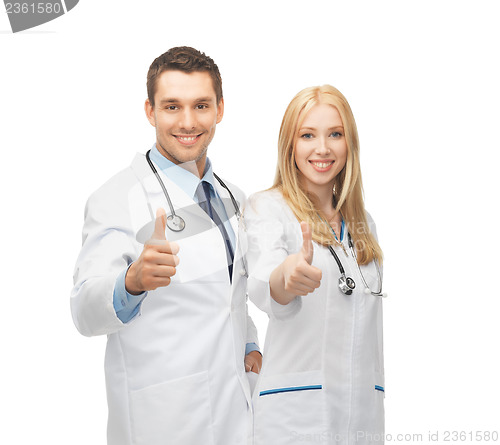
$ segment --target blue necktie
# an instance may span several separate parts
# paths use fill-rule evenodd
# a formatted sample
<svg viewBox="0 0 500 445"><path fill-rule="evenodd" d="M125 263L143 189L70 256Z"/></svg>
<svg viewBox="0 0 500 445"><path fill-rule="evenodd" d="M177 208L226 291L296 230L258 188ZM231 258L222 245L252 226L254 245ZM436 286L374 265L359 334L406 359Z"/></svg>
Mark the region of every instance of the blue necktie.
<svg viewBox="0 0 500 445"><path fill-rule="evenodd" d="M210 197L211 185L206 181L201 181L197 188L196 193L199 205L218 227L225 242L226 252L230 280L232 283L232 275L234 254L230 238L224 226L224 224L217 213L213 208L210 201Z"/></svg>

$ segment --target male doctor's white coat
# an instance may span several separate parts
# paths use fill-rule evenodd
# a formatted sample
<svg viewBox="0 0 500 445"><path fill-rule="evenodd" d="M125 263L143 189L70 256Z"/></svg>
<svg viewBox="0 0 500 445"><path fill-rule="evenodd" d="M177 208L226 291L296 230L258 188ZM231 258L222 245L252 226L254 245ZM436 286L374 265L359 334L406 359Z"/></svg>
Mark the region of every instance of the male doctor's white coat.
<svg viewBox="0 0 500 445"><path fill-rule="evenodd" d="M251 433L251 395L244 367L245 343L257 343L256 329L247 314L246 295L246 276L242 255L246 248L246 239L239 225L227 191L217 183L216 188L224 203L237 240L231 284L229 278L225 248L219 230L199 206L157 168L168 191L175 209L188 208L191 216L178 240L180 262L169 286L150 291L142 303L140 314L124 325L117 316L113 304L113 293L117 277L143 251L143 243L151 236L157 208L162 207L169 213L169 208L159 183L149 167L144 155L138 154L130 167L117 174L89 198L86 208L82 249L76 264L71 302L73 319L79 331L86 336L108 334L105 362L106 385L109 411L108 426L108 445L155 445L180 444L229 445L244 444ZM235 186L228 185L242 207L245 197ZM207 230L196 233L200 220Z"/></svg>
<svg viewBox="0 0 500 445"><path fill-rule="evenodd" d="M347 274L355 280L357 286L352 295L344 295L338 287L339 269L335 260L327 248L313 242L314 252L312 265L322 270L321 286L308 296L294 298L288 305L281 306L270 297L269 280L271 272L291 254L297 253L301 249L303 241L299 223L279 191L275 189L254 194L248 199L244 213L248 244L247 258L249 271L248 290L250 298L260 308L268 313L270 318L266 336L263 365L254 394L254 445L326 444L331 445L379 445L384 443L384 379L382 333L382 298L365 293L362 278L344 236L343 242L346 252L339 245L333 246ZM373 262L360 268L371 289L378 289L377 268ZM375 227L369 216L371 230L375 235Z"/></svg>

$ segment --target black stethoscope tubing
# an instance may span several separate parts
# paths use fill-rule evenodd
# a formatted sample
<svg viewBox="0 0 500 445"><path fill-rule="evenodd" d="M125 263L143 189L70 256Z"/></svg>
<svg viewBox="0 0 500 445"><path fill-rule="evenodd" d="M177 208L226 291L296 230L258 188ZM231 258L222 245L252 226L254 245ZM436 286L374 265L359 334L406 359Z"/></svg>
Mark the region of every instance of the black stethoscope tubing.
<svg viewBox="0 0 500 445"><path fill-rule="evenodd" d="M356 286L354 280L350 277L346 277L345 271L339 258L337 254L331 245L327 247L334 258L338 266L341 275L338 283L340 290L346 295L351 295ZM358 264L358 267L363 283L370 294L381 297L385 297L387 295L382 293L381 279L381 275L379 269L378 264L375 259L376 264L377 272L380 283L380 288L378 291L374 292L369 288ZM357 264L357 256L356 258L354 247L350 233L347 233L348 237L348 244L350 249L353 254L353 257Z"/></svg>
<svg viewBox="0 0 500 445"><path fill-rule="evenodd" d="M217 176L214 172L213 174L214 176L223 188L225 188L229 194L234 208L235 209L235 213L238 219L239 219L241 215L238 203L235 198L231 191L218 175Z"/></svg>
<svg viewBox="0 0 500 445"><path fill-rule="evenodd" d="M150 150L146 153L146 157L149 164L158 181L160 184L164 194L167 200L171 213L171 214L175 216L175 212L173 206L166 188L157 171L155 167L150 158Z"/></svg>
<svg viewBox="0 0 500 445"><path fill-rule="evenodd" d="M159 182L168 204L171 214L167 218L167 226L173 231L177 232L182 231L185 227L185 223L184 219L180 216L176 214L168 192L159 174L150 158L150 149L146 154L146 158L149 165L156 177ZM235 198L231 191L223 181L214 172L214 176L223 188L225 188L228 192L235 210L235 213L239 221L241 215L238 203Z"/></svg>
<svg viewBox="0 0 500 445"><path fill-rule="evenodd" d="M338 256L331 245L329 245L328 248L330 251L330 252L336 261L340 272L343 275L345 275L345 271L340 260Z"/></svg>

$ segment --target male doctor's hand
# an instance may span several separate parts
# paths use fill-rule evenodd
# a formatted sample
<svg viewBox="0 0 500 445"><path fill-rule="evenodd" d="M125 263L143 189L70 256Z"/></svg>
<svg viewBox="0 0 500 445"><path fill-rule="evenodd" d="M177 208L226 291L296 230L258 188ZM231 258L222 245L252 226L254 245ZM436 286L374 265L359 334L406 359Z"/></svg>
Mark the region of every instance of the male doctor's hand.
<svg viewBox="0 0 500 445"><path fill-rule="evenodd" d="M245 368L246 372L253 372L257 374L259 374L262 367L262 355L257 351L251 351L250 353L245 356Z"/></svg>
<svg viewBox="0 0 500 445"><path fill-rule="evenodd" d="M312 266L313 254L312 234L309 224L305 222L301 222L301 227L303 239L303 244L301 250L296 254L292 254L287 257L284 262L271 273L270 280L271 295L279 304L287 304L297 296L304 296L312 292L321 285L322 272L319 268Z"/></svg>
<svg viewBox="0 0 500 445"><path fill-rule="evenodd" d="M179 263L179 259L176 255L180 249L176 243L167 241L165 236L166 218L166 211L161 208L157 211L154 231L152 237L145 243L144 248L140 256L130 267L127 272L125 279L125 287L128 292L135 295L169 285L171 281L171 277L175 275L176 271L176 267Z"/></svg>

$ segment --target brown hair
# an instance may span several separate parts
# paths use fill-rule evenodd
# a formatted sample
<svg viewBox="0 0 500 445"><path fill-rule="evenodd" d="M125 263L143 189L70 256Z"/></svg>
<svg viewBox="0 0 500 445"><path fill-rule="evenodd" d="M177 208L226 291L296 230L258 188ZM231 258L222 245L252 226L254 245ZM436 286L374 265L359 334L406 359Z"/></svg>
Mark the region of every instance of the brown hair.
<svg viewBox="0 0 500 445"><path fill-rule="evenodd" d="M155 59L148 70L147 79L147 93L150 104L154 107L154 97L156 90L156 82L159 76L164 72L168 70L178 70L186 73L199 72L208 72L212 80L214 89L216 94L217 104L219 104L223 96L222 91L222 82L218 67L212 59L194 48L184 46L182 47L174 47Z"/></svg>

